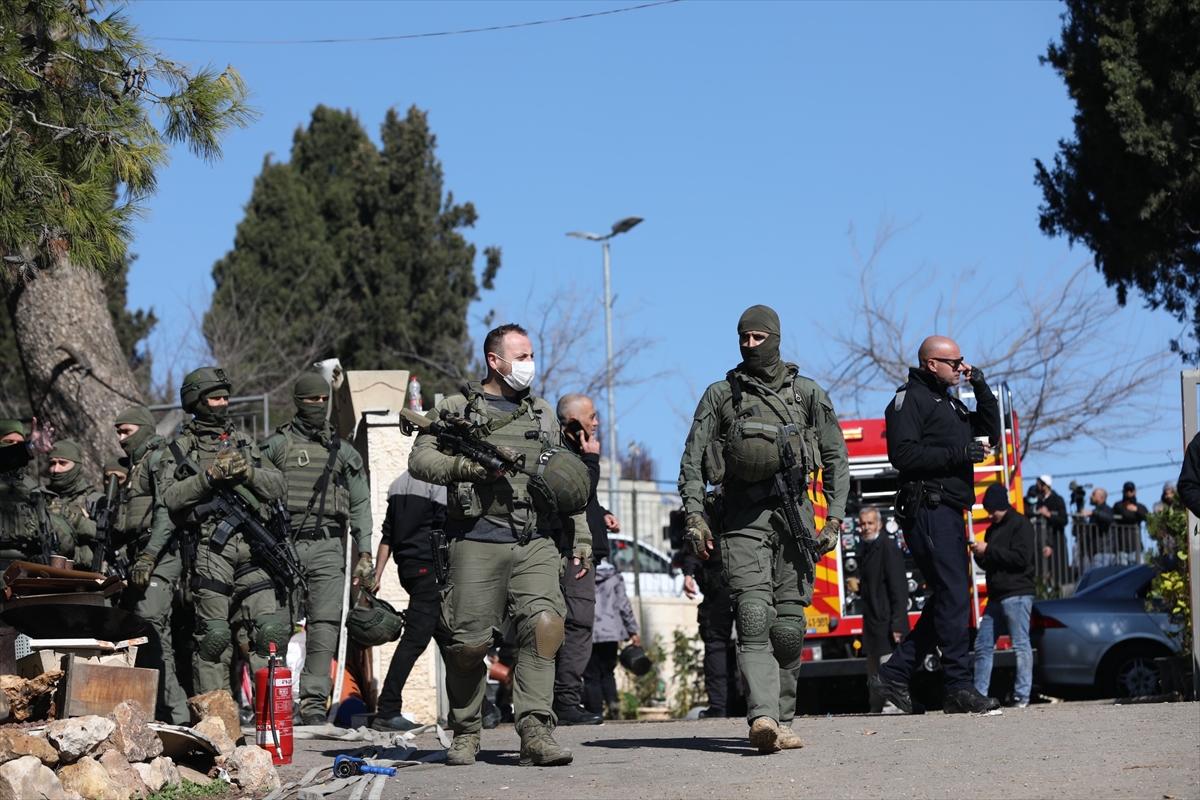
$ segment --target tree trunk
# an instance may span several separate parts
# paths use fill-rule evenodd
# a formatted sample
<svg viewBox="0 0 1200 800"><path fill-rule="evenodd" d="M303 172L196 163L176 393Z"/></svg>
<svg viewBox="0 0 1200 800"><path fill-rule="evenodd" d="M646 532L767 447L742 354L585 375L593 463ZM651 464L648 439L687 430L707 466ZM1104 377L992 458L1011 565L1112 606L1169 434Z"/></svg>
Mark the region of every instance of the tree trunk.
<svg viewBox="0 0 1200 800"><path fill-rule="evenodd" d="M67 264L41 273L37 279L13 289L8 298L8 306L34 415L53 424L59 437L76 441L82 452L84 473L98 485L105 460L121 453L112 421L121 410L143 402L128 362L119 345L99 274Z"/></svg>

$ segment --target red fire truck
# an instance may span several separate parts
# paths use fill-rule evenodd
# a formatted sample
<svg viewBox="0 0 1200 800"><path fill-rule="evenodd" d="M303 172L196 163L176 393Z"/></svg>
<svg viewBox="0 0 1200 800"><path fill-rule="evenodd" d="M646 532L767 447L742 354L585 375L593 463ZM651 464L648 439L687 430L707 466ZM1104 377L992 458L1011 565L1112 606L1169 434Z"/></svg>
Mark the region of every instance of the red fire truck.
<svg viewBox="0 0 1200 800"><path fill-rule="evenodd" d="M862 622L860 597L849 589L848 579L858 577L857 549L859 542L857 511L863 506L875 506L880 512L885 529L894 534L905 556L909 595L908 608L911 623L915 625L927 598L927 588L905 547L901 528L894 516L893 499L898 487L898 473L888 460L884 419L843 420L840 425L848 447L850 470L850 493L840 546L824 557L817 565L813 604L806 610L808 626L800 680L852 675L865 675L865 660L861 651ZM1018 422L1007 385L1001 385L998 391L1004 432L1003 442L986 461L975 466L975 503L969 519L964 514L964 548L966 531L982 540L988 517L981 507L982 496L990 484L1001 481L1009 489L1010 501L1018 513L1024 513L1024 497L1020 471ZM972 626L976 625L987 601L984 575L971 561L975 571ZM819 478L809 490L815 506L818 531L824 523L826 506ZM961 397L972 408L975 401L969 387L964 387ZM932 672L938 669L937 658L929 658L924 667ZM1007 660L997 651L996 666L1004 666Z"/></svg>

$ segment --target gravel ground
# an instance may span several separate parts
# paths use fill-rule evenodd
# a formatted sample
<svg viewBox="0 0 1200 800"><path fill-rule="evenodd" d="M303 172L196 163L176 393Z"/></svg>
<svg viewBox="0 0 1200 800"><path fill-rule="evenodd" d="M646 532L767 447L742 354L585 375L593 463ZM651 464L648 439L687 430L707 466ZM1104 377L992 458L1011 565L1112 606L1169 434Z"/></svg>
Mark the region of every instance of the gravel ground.
<svg viewBox="0 0 1200 800"><path fill-rule="evenodd" d="M798 719L794 728L806 742L804 749L762 756L747 745L744 720L713 720L607 723L603 726L559 727L555 738L574 752L574 764L555 768L518 768L519 740L510 724L484 732L479 760L474 767L452 768L436 763L404 768L381 785L381 798L591 798L750 797L927 798L931 797L1084 798L1200 798L1200 705L1193 703L1130 705L1064 703L1006 710L998 717L972 717L937 713L924 716L855 715ZM300 780L311 767L332 763L333 756L355 749L332 741L299 740L293 764L280 769L284 782ZM417 739L418 757L440 749L435 735L426 733ZM338 800L351 796L351 788L329 796Z"/></svg>

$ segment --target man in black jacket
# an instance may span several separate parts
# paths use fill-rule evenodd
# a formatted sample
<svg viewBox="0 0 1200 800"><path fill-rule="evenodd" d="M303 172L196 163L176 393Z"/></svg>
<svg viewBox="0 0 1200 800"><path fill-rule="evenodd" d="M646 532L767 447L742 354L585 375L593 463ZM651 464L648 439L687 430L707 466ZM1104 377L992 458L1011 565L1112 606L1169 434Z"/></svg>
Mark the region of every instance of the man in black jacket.
<svg viewBox="0 0 1200 800"><path fill-rule="evenodd" d="M1146 506L1137 501L1136 485L1131 480L1123 484L1123 498L1113 506L1114 524L1118 526L1116 533L1116 548L1118 555L1118 564L1136 564L1140 550L1141 524L1146 521L1149 513Z"/></svg>
<svg viewBox="0 0 1200 800"><path fill-rule="evenodd" d="M440 584L436 579L430 542L430 531L441 529L446 519L446 488L417 480L406 470L389 487L388 506L382 526L382 535L375 562L378 566L374 591L378 592L384 567L390 554L397 564L401 584L410 597L405 614L405 628L394 653L378 699L377 712L372 728L387 731L404 731L418 726L402 716L402 692L411 671L431 640L441 612Z"/></svg>
<svg viewBox="0 0 1200 800"><path fill-rule="evenodd" d="M1051 577L1053 581L1059 584L1067 582L1069 561L1066 543L1065 529L1068 519L1066 504L1063 498L1052 489L1052 476L1042 475L1037 478L1034 493L1037 499L1027 510L1034 522L1035 542L1041 545L1042 573Z"/></svg>
<svg viewBox="0 0 1200 800"><path fill-rule="evenodd" d="M1021 709L1029 704L1032 685L1032 651L1029 634L1030 618L1034 596L1034 530L1030 521L1013 510L1005 486L995 482L984 492L983 507L990 515L992 523L986 532L984 541L974 542L970 546L976 561L986 572L987 590L987 606L978 628L975 649L975 689L986 696L990 685L995 639L1007 631L1017 658L1017 671L1014 692L1014 704Z"/></svg>
<svg viewBox="0 0 1200 800"><path fill-rule="evenodd" d="M881 665L889 660L899 642L910 630L907 608L908 602L908 587L903 556L893 536L882 532L882 522L878 509L864 506L858 514L861 541L859 547L859 582L858 589L863 605L863 649L867 657L867 679L877 675ZM876 713L885 712L885 704L872 697L871 710ZM891 706L892 713L899 713Z"/></svg>
<svg viewBox="0 0 1200 800"><path fill-rule="evenodd" d="M957 344L947 337L931 336L922 343L918 355L919 367L909 369L910 381L899 389L885 412L889 462L898 470L901 488L896 506L910 552L932 592L916 626L869 684L874 702L889 700L907 713L914 711L907 684L914 670L935 648L940 648L944 673L946 713L984 713L999 707L997 702L975 691L969 661L969 618L971 607L971 581L964 515L974 504L974 464L988 459L988 448L978 437L995 446L1001 439L999 404L980 370L966 363ZM964 375L972 383L977 409L972 411L950 391Z"/></svg>
<svg viewBox="0 0 1200 800"><path fill-rule="evenodd" d="M567 610L564 627L564 640L556 656L554 694L554 710L561 725L601 724L604 716L588 711L582 707L583 674L591 657L593 628L595 612L595 579L591 571L578 578L575 570L566 569L560 578ZM619 532L619 524L615 516L599 504L597 494L600 472L600 440L597 435L599 420L591 399L581 394L567 394L558 401L556 413L564 433L564 439L571 450L580 456L588 470L591 484L589 499L585 512L593 542L592 549L595 564L610 554L607 532Z"/></svg>
<svg viewBox="0 0 1200 800"><path fill-rule="evenodd" d="M684 593L690 599L694 599L698 591L703 596L697 612L698 627L704 646L704 665L705 685L708 707L699 715L704 718L739 716L730 709L737 696L737 676L736 653L732 638L734 626L734 616L731 585L725 575L721 554L720 537L716 536L708 560L703 560L684 549L681 558L681 570L684 575ZM672 523L682 526L687 514L685 508L672 512Z"/></svg>

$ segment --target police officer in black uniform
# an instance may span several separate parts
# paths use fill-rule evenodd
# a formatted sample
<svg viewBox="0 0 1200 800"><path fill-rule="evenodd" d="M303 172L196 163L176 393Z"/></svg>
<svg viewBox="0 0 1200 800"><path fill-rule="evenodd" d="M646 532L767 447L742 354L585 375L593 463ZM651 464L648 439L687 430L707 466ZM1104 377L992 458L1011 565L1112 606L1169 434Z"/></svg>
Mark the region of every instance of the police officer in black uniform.
<svg viewBox="0 0 1200 800"><path fill-rule="evenodd" d="M869 683L873 704L890 701L908 714L914 710L907 683L916 667L937 647L941 650L945 689L944 713L983 713L999 708L998 702L975 691L968 658L971 573L964 515L974 505L974 464L986 460L988 449L974 437L986 436L993 447L1000 441L1001 433L998 402L980 370L966 363L957 344L947 337L931 336L922 343L918 355L920 367L910 369L909 382L900 388L885 412L889 461L899 472L901 488L895 505L910 551L932 592L917 624ZM964 375L972 383L977 409L971 412L951 391Z"/></svg>

